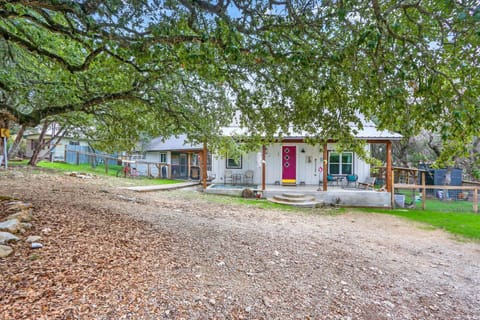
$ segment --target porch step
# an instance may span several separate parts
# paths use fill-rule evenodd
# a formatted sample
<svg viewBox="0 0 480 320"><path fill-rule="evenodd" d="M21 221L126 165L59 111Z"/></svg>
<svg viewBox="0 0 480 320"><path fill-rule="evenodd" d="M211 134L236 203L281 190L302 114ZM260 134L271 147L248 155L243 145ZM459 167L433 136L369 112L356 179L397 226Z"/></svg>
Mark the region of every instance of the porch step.
<svg viewBox="0 0 480 320"><path fill-rule="evenodd" d="M296 203L300 203L310 201L308 202L315 201L315 197L311 196L307 197L305 195L301 194L297 195L287 194L284 194L280 195L275 195L273 198L273 199L286 202Z"/></svg>
<svg viewBox="0 0 480 320"><path fill-rule="evenodd" d="M313 196L305 196L304 194L288 193L284 193L281 195L276 195L271 198L269 198L266 200L276 203L294 206L303 207L315 207L319 204Z"/></svg>
<svg viewBox="0 0 480 320"><path fill-rule="evenodd" d="M305 194L297 193L282 193L282 195L281 196L289 198L304 198L305 196Z"/></svg>

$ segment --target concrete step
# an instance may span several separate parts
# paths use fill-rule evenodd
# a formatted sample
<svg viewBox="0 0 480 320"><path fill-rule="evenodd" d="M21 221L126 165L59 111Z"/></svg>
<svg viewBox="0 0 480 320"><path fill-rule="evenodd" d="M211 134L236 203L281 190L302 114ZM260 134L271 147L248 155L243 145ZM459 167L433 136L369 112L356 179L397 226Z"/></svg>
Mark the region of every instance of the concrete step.
<svg viewBox="0 0 480 320"><path fill-rule="evenodd" d="M300 198L305 197L305 194L299 193L282 193L282 196L290 198Z"/></svg>
<svg viewBox="0 0 480 320"><path fill-rule="evenodd" d="M273 198L267 198L267 200L275 203L293 206L298 207L314 208L320 205L320 203L316 201L312 201L296 202L284 201Z"/></svg>
<svg viewBox="0 0 480 320"><path fill-rule="evenodd" d="M299 196L292 197L285 194L281 194L283 195L277 195L273 196L274 199L279 201L293 203L312 202L314 202L316 197L310 196L307 197L303 195L299 197Z"/></svg>

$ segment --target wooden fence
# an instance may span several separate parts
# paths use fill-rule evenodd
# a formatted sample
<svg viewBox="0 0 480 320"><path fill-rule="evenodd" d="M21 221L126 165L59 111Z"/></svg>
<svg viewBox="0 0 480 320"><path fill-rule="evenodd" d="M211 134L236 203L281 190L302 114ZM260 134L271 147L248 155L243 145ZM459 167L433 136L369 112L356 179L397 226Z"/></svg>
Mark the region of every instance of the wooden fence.
<svg viewBox="0 0 480 320"><path fill-rule="evenodd" d="M394 192L392 192L392 208L395 207L395 190L400 189L408 190L412 190L412 194L414 195L417 190L421 191L422 210L425 210L426 206L427 190L441 191L442 192L449 192L454 191L458 199L472 201L473 212L478 213L478 190L480 187L480 185L476 184L466 185L461 186L441 185L426 185L425 172L422 172L421 178L422 184L411 184L399 183L393 184L394 188ZM415 195L412 200L415 201Z"/></svg>
<svg viewBox="0 0 480 320"><path fill-rule="evenodd" d="M154 178L158 178L171 179L172 175L171 169L171 165L166 163L148 161L139 159L135 160L129 160L125 158L119 157L121 158L114 157L110 155L87 152L75 150L66 150L65 153L74 153L75 164L79 166L81 156L87 156L89 160L88 163L95 165L99 162L98 160L104 164L105 168L105 173L108 174L109 170L109 163L114 162L122 166L122 160L123 163L127 162L134 167L143 175ZM153 170L154 167L157 170ZM65 155L65 160L67 157Z"/></svg>

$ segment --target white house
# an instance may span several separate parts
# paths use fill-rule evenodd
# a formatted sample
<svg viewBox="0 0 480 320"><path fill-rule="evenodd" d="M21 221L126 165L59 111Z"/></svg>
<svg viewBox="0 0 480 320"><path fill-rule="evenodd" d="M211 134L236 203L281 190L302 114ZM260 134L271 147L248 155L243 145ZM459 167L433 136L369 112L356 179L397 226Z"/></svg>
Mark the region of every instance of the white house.
<svg viewBox="0 0 480 320"><path fill-rule="evenodd" d="M234 159L224 155L207 153L206 171L213 183L249 184L262 185L264 190L264 185L323 185L326 190L327 177L340 178L350 175L356 175L361 182L370 176L370 165L351 151L336 152L336 142L330 142L325 145L312 145L305 142L305 136L299 135L284 136L281 141L267 145L255 152L251 152ZM202 145L185 143L185 135L165 140L156 137L146 149L146 160L161 162L171 166L172 178L201 179L202 175L197 172L204 172L204 165L201 160L205 151ZM391 142L402 139L401 135L386 131L379 131L372 125L367 125L355 135L356 139L367 141L366 147L369 150L371 144L376 143L386 144L387 162L391 164ZM226 133L234 131L227 129Z"/></svg>

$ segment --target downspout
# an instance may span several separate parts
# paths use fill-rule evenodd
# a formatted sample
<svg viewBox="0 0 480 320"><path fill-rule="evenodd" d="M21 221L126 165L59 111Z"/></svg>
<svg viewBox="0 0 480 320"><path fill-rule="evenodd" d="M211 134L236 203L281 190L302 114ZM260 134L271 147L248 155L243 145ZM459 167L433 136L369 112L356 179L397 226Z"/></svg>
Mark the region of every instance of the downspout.
<svg viewBox="0 0 480 320"><path fill-rule="evenodd" d="M262 145L262 160L261 164L262 172L262 191L265 191L266 187L266 146L264 145Z"/></svg>

